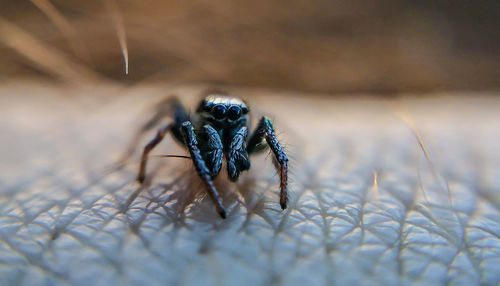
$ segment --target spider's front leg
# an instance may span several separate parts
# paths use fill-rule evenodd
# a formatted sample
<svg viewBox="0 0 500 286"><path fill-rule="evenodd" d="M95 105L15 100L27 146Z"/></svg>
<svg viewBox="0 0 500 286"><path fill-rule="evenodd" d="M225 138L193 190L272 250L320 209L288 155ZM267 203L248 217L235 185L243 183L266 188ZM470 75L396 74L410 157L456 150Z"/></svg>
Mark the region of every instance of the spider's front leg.
<svg viewBox="0 0 500 286"><path fill-rule="evenodd" d="M288 163L288 159L286 154L284 150L277 139L271 119L267 117L262 117L258 124L256 129L250 138L248 144L247 150L248 154L262 150L262 142L265 138L265 140L271 149L279 166L277 166L277 171L280 176L280 205L282 209L286 209L288 197L287 199Z"/></svg>
<svg viewBox="0 0 500 286"><path fill-rule="evenodd" d="M217 191L214 186L211 177L211 172L205 163L198 147L198 144L192 123L186 120L181 127L181 131L185 144L189 151L197 172L199 176L202 180L206 187L210 197L214 203L216 207L217 211L222 218L226 218L226 213L219 196Z"/></svg>

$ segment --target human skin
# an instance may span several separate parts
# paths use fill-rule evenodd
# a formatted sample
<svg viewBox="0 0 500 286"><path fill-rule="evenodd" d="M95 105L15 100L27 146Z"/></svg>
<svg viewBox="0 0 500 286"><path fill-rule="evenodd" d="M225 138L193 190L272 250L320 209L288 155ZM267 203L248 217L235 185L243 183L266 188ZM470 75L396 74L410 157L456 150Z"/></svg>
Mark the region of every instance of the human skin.
<svg viewBox="0 0 500 286"><path fill-rule="evenodd" d="M323 285L479 284L492 285L500 282L500 158L498 150L500 118L500 100L492 94L454 94L389 98L315 96L310 94L246 89L230 90L247 99L255 115L270 115L290 158L289 205L283 212L279 204L279 180L269 155L252 156L252 167L234 184L223 173L214 181L227 211L227 220L218 216L189 160L178 158L151 158L145 183L142 188L135 182L141 148L155 134L154 129L133 141L138 128L151 117L155 104L170 94L177 94L186 106L195 107L202 87L193 87L97 85L93 87L45 85L22 82L0 86L0 152L1 156L0 189L0 285L44 285L48 284L101 285ZM168 136L151 155L188 153ZM131 144L137 147L133 153L121 160Z"/></svg>

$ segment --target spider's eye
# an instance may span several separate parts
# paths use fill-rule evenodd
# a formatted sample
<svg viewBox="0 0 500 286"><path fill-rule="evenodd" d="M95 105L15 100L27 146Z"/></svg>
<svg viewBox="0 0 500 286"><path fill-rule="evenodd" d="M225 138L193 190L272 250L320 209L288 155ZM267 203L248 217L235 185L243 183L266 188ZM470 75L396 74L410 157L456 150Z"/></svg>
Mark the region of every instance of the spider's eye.
<svg viewBox="0 0 500 286"><path fill-rule="evenodd" d="M228 118L233 121L239 119L241 115L241 108L235 105L232 105L228 110Z"/></svg>
<svg viewBox="0 0 500 286"><path fill-rule="evenodd" d="M220 105L216 105L213 107L211 112L215 119L220 119L224 118L226 112L226 108L222 105L218 104Z"/></svg>

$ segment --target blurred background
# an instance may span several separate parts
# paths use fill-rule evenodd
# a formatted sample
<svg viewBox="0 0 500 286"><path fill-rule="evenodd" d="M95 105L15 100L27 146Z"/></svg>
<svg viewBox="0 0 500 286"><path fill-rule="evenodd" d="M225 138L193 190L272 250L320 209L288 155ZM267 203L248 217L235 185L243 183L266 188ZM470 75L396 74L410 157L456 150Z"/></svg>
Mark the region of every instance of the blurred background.
<svg viewBox="0 0 500 286"><path fill-rule="evenodd" d="M252 285L500 285L500 112L500 1L436 0L402 1L382 0L250 1L206 0L175 1L161 0L0 0L0 285L237 285L244 281ZM214 182L229 213L227 220L220 220L188 160L173 159L149 160L147 184L139 186L136 181L140 152L156 132L154 127L142 134L139 128L162 111L157 104L170 94L179 95L187 108L196 106L201 90L208 86L225 89L249 100L254 115L267 114L274 121L278 138L290 156L289 207L283 212L278 203L279 181L269 156L252 157L252 168L235 184L228 182L224 170ZM168 137L150 155L188 153Z"/></svg>
<svg viewBox="0 0 500 286"><path fill-rule="evenodd" d="M92 0L86 1L64 0L42 0L22 1L0 0L0 82L21 78L40 78L52 81L79 81L83 79L103 79L131 83L146 82L219 84L246 87L261 87L335 94L365 92L384 94L414 92L499 89L500 83L500 1L445 1L441 0L407 1L378 0L372 1L339 1L335 0L301 1L239 1L217 0L172 1ZM126 76L124 54L128 59L128 74Z"/></svg>

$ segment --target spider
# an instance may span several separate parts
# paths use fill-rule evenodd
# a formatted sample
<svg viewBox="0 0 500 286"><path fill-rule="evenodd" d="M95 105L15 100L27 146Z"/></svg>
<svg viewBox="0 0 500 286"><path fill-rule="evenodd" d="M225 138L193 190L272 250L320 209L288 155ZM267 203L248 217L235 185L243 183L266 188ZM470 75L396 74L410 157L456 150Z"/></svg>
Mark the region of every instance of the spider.
<svg viewBox="0 0 500 286"><path fill-rule="evenodd" d="M268 117L262 117L253 133L248 138L249 120L249 108L246 102L239 98L223 93L209 93L199 104L195 114L191 117L175 97L173 101L173 122L167 124L159 129L156 135L144 148L141 159L137 180L140 184L144 183L148 155L155 146L160 143L168 132L189 151L192 162L219 214L222 218L226 218L226 212L216 189L212 181L221 172L223 160L225 156L228 176L231 181L236 182L241 172L250 169L249 155L263 151L269 146L274 156L275 167L280 176L280 206L284 210L287 206L288 157L277 139L272 122Z"/></svg>

